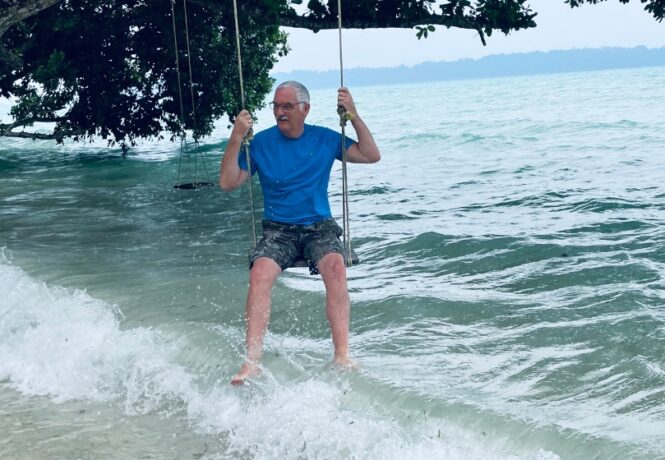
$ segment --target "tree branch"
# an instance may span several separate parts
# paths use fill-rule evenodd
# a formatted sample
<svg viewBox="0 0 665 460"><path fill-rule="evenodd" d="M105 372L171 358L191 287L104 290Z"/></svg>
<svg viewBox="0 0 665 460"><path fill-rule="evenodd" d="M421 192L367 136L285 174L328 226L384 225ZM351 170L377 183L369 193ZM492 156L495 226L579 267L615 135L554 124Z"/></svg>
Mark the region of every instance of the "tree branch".
<svg viewBox="0 0 665 460"><path fill-rule="evenodd" d="M52 134L34 133L24 132L20 132L8 131L6 132L0 131L0 137L26 138L35 140L39 139L40 140L56 140L60 138Z"/></svg>
<svg viewBox="0 0 665 460"><path fill-rule="evenodd" d="M0 123L0 137L5 137L24 138L46 140L58 140L62 138L62 136L56 136L55 134L33 133L22 131L18 132L12 130L18 127L30 126L37 122L43 123L64 121L67 119L63 117L51 117L47 118L38 118L19 120L12 123L4 124Z"/></svg>
<svg viewBox="0 0 665 460"><path fill-rule="evenodd" d="M404 18L364 19L360 18L356 19L348 19L344 20L344 28L351 29L384 28L411 28L424 25L441 25L448 28L453 27L467 29L478 30L479 25L473 21L464 20L457 17L450 17L441 15L431 14L428 16L424 16L417 18ZM338 29L338 19L333 17L317 18L309 16L295 16L290 15L280 17L280 25L288 27L309 29L314 31L334 29Z"/></svg>
<svg viewBox="0 0 665 460"><path fill-rule="evenodd" d="M5 0L1 2L10 6L3 6L0 10L0 39L9 28L23 20L63 0ZM13 69L20 67L23 63L21 57L7 50L0 41L0 62L3 62Z"/></svg>
<svg viewBox="0 0 665 460"><path fill-rule="evenodd" d="M406 12L396 10L394 14L368 15L353 13L344 18L343 25L344 29L410 28L433 25L471 30L478 32L482 44L486 46L485 32L490 33L493 29L502 30L505 34L511 29L531 28L537 26L533 20L535 13L530 14L530 9L526 9L523 16L518 16L512 23L507 18L502 25L503 20L496 22L481 13L477 16L469 15L457 11L448 13L438 14L427 9L420 5L414 4L413 11ZM311 30L315 32L322 30L338 29L338 19L335 13L331 11L315 14L310 11L303 14L296 13L293 9L269 10L255 2L244 2L239 5L241 15L250 17L261 18L266 22L275 24L280 26ZM222 8L222 4L215 0L189 0L193 3L206 8ZM514 8L522 8L521 4L516 3Z"/></svg>
<svg viewBox="0 0 665 460"><path fill-rule="evenodd" d="M35 123L56 123L61 121L65 121L68 119L64 117L35 117L33 118L18 120L12 123L4 124L0 123L0 134L6 131L9 131L17 127L27 126L31 126Z"/></svg>
<svg viewBox="0 0 665 460"><path fill-rule="evenodd" d="M0 16L0 37L13 25L63 0L4 0L4 3L9 3L10 6L4 7Z"/></svg>
<svg viewBox="0 0 665 460"><path fill-rule="evenodd" d="M475 21L462 19L458 17L451 17L440 15L433 14L416 19L394 18L377 21L370 19L352 19L344 21L344 29L392 28L413 28L418 26L433 25L440 25L448 28L452 27L477 31L483 45L486 45L485 35L482 30L481 26ZM307 16L282 16L280 19L280 26L307 29L317 32L321 30L329 30L338 28L338 20L335 18L315 18Z"/></svg>

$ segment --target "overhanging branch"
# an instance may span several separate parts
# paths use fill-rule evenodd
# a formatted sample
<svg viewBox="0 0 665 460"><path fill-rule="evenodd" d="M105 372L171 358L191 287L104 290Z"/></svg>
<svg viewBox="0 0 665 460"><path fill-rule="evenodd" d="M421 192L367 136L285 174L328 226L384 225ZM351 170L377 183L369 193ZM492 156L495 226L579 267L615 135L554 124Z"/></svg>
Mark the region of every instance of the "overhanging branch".
<svg viewBox="0 0 665 460"><path fill-rule="evenodd" d="M433 14L415 19L396 18L375 20L365 19L353 19L345 20L343 25L345 29L395 28L413 28L418 26L435 25L439 25L448 28L458 28L478 31L479 35L483 45L486 45L485 36L480 25L476 21L463 19L461 18ZM322 30L338 29L338 21L334 18L316 18L305 16L290 15L280 17L280 26L309 29L315 32Z"/></svg>
<svg viewBox="0 0 665 460"><path fill-rule="evenodd" d="M63 0L4 0L4 4L10 4L0 9L0 39L9 28L27 18L34 15L47 8ZM0 41L0 61L8 65L12 70L21 67L23 62L20 56L6 49Z"/></svg>
<svg viewBox="0 0 665 460"><path fill-rule="evenodd" d="M475 30L478 30L479 26L475 21L440 15L431 14L428 16L423 16L416 19L399 18L361 19L346 19L343 24L344 28L353 29L382 28L412 28L417 26L432 25L441 25L448 28L452 27ZM335 17L318 18L307 16L288 15L279 18L281 26L309 29L315 31L321 30L338 29L338 21Z"/></svg>
<svg viewBox="0 0 665 460"><path fill-rule="evenodd" d="M6 124L0 124L0 137L30 138L31 139L56 140L61 138L63 136L57 136L53 133L49 134L41 133L34 133L22 131L14 131L15 128L31 126L35 123L52 123L66 120L62 117L47 117L43 118L37 118L21 120Z"/></svg>
<svg viewBox="0 0 665 460"><path fill-rule="evenodd" d="M485 12L478 11L477 14L467 14L461 11L436 13L416 4L415 2L412 11L395 11L395 14L364 14L354 11L344 18L342 26L346 29L374 29L391 28L410 29L435 25L452 28L475 30L478 34L482 43L486 45L485 34L497 29L507 33L511 30L535 27L536 23L532 19L537 15L518 3L508 6L514 9ZM281 26L315 31L338 29L338 18L333 11L313 13L309 11L299 15L294 9L269 10L259 2L244 2L239 5L241 15L254 18L260 18L263 22ZM201 7L215 9L223 8L223 4L215 0L189 0Z"/></svg>
<svg viewBox="0 0 665 460"><path fill-rule="evenodd" d="M36 140L57 140L60 138L53 134L35 133L26 132L22 131L20 132L8 131L0 132L0 137L26 138Z"/></svg>
<svg viewBox="0 0 665 460"><path fill-rule="evenodd" d="M11 130L18 127L30 126L36 123L55 123L68 120L64 117L48 116L50 117L37 117L25 119L18 120L12 123L4 124L0 123L0 132Z"/></svg>
<svg viewBox="0 0 665 460"><path fill-rule="evenodd" d="M9 6L3 8L0 14L0 37L13 25L63 0L4 0L4 3L9 3Z"/></svg>

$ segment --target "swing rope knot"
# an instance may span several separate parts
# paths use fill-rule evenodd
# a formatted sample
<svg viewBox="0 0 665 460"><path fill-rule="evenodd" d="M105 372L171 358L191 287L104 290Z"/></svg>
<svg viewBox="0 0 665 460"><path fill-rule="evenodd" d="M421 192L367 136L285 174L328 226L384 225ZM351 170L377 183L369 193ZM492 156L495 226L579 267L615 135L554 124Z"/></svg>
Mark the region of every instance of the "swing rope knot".
<svg viewBox="0 0 665 460"><path fill-rule="evenodd" d="M248 132L245 135L242 142L243 145L249 145L253 138L254 137L253 128L250 128Z"/></svg>
<svg viewBox="0 0 665 460"><path fill-rule="evenodd" d="M353 120L356 116L352 113L345 110L343 106L338 106L337 112L340 117L340 126L346 126L346 122L349 121Z"/></svg>

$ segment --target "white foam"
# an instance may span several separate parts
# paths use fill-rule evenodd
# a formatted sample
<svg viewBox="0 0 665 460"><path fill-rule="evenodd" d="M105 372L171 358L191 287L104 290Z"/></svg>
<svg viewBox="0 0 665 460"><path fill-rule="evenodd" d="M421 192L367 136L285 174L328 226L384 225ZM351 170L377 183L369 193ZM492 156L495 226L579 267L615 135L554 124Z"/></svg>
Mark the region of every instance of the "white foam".
<svg viewBox="0 0 665 460"><path fill-rule="evenodd" d="M303 381L278 382L266 369L267 377L245 388L237 389L230 386L227 380L220 379L204 389L199 382L206 380L178 362L179 351L187 345L170 342L160 331L142 327L122 330L120 310L81 291L51 286L33 279L18 268L0 260L0 292L4 293L0 303L0 380L24 394L48 396L57 402L76 400L110 401L121 406L128 415L156 413L187 417L194 429L227 438L227 450L211 454L206 458L250 457L258 459L294 458L362 458L503 459L526 458L549 460L557 458L544 451L517 455L473 433L451 426L442 419L404 426L397 416L391 417L374 408L370 399L360 406L348 397L353 391L350 384L326 374Z"/></svg>
<svg viewBox="0 0 665 460"><path fill-rule="evenodd" d="M449 425L441 420L428 421L406 428L393 419L382 416L372 409L358 410L348 406L347 392L352 390L338 383L313 379L285 386L277 385L260 386L247 398L234 398L232 405L224 394L212 393L196 404L189 404L190 415L207 422L207 430L214 433L222 431L228 434L229 446L225 454L237 458L273 459L294 458L334 459L341 458L378 459L421 458L454 460L461 459L509 459L558 460L558 455L542 450L520 455L505 452L498 444L491 446L475 434ZM241 389L246 392L253 390Z"/></svg>
<svg viewBox="0 0 665 460"><path fill-rule="evenodd" d="M0 292L4 293L0 303L0 379L9 381L10 386L24 394L49 396L57 402L78 399L101 401L123 399L127 413L147 412L179 393L190 384L191 376L181 367L174 364L173 357L177 350L175 345L170 344L157 332L148 328L136 328L124 331L120 327L121 314L117 308L90 296L83 291L48 286L33 279L16 267L0 262Z"/></svg>

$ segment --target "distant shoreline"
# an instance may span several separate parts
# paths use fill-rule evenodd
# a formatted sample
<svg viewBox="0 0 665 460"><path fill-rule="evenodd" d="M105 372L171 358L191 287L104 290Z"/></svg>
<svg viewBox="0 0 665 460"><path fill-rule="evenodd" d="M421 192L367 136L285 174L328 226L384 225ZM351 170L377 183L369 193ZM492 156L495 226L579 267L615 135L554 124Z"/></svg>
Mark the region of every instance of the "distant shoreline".
<svg viewBox="0 0 665 460"><path fill-rule="evenodd" d="M565 50L493 55L477 59L466 59L449 62L427 62L411 66L372 68L357 68L345 69L344 75L345 84L349 86L370 86L379 85L502 77L617 69L665 66L665 48L649 48L642 46L631 48L604 48ZM320 88L335 87L339 85L339 70L313 71L297 71L273 73L272 75L277 81L298 80L310 88Z"/></svg>

